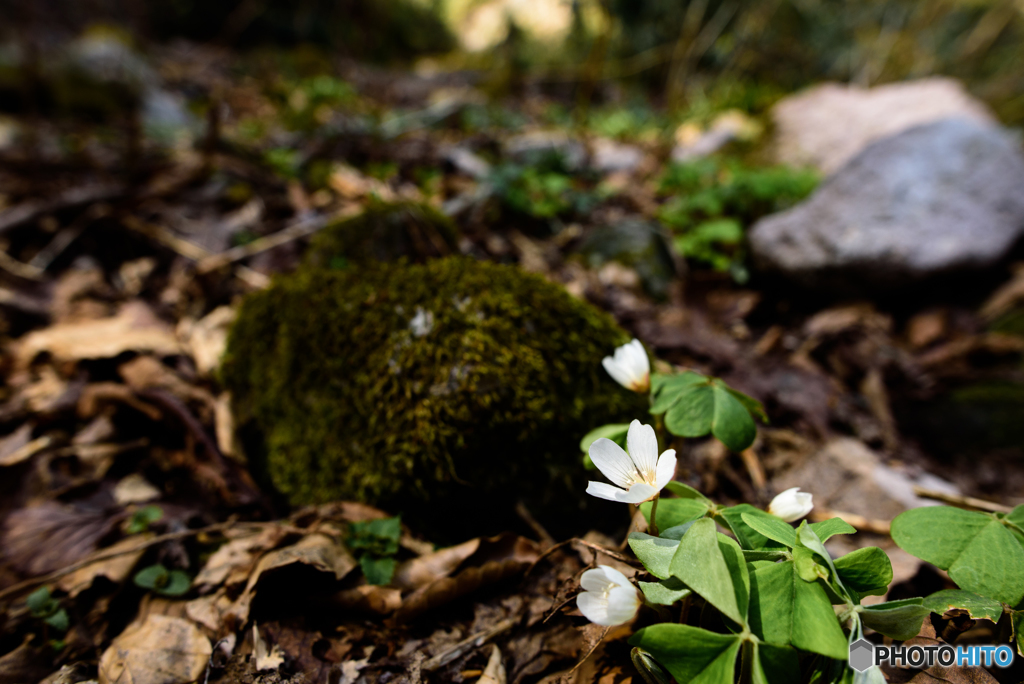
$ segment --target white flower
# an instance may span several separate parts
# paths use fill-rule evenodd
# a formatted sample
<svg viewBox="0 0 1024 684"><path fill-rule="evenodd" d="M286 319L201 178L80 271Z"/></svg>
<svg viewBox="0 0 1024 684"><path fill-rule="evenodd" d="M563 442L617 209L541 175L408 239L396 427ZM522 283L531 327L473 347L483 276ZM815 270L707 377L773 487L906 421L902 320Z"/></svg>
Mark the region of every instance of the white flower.
<svg viewBox="0 0 1024 684"><path fill-rule="evenodd" d="M620 625L630 620L636 613L641 603L637 590L621 572L609 566L601 565L583 573L580 583L584 591L577 596L577 605L581 613L592 622L604 626Z"/></svg>
<svg viewBox="0 0 1024 684"><path fill-rule="evenodd" d="M638 392L647 392L650 387L650 368L648 356L641 342L635 338L630 342L615 349L614 356L603 357L602 364L605 369L613 379L626 388Z"/></svg>
<svg viewBox="0 0 1024 684"><path fill-rule="evenodd" d="M776 496L769 505L768 513L778 517L787 522L794 522L806 516L813 509L812 494L799 492L799 486L785 490Z"/></svg>
<svg viewBox="0 0 1024 684"><path fill-rule="evenodd" d="M674 476L676 465L675 449L668 449L658 457L658 443L653 427L641 424L638 420L632 420L627 433L627 443L628 453L610 439L602 438L595 440L589 449L590 459L603 474L617 486L590 481L586 493L608 500L637 504L654 499Z"/></svg>

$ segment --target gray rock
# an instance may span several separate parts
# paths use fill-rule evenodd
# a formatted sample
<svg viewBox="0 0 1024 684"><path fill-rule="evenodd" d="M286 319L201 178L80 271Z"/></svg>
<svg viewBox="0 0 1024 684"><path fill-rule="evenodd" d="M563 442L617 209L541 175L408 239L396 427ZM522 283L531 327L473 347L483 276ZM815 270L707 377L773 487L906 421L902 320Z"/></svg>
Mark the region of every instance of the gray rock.
<svg viewBox="0 0 1024 684"><path fill-rule="evenodd" d="M564 133L556 131L534 131L515 136L508 141L505 146L505 152L514 161L531 166L539 164L552 157L558 157L567 169L571 171L582 169L587 158L587 151L584 145L579 141L569 137Z"/></svg>
<svg viewBox="0 0 1024 684"><path fill-rule="evenodd" d="M808 200L788 210L761 219L748 233L756 267L780 273L806 285L852 290L903 285L943 272L992 265L1005 255L1024 230L1024 156L1015 135L965 119L948 119L908 130L873 143L819 187Z"/></svg>
<svg viewBox="0 0 1024 684"><path fill-rule="evenodd" d="M773 146L776 159L779 163L796 166L812 166L826 173L834 172L874 141L893 135L913 127L949 118L969 118L982 124L997 126L997 121L984 104L971 96L959 81L949 78L934 77L917 80L888 84L868 89L844 84L824 83L783 99L772 108L772 116L775 127Z"/></svg>
<svg viewBox="0 0 1024 684"><path fill-rule="evenodd" d="M642 150L637 146L618 142L607 138L598 138L592 142L592 157L591 164L594 169L600 173L632 172L642 163L644 154Z"/></svg>
<svg viewBox="0 0 1024 684"><path fill-rule="evenodd" d="M907 509L937 503L918 497L914 492L915 485L955 494L959 493L955 486L931 474L900 469L884 464L878 456L861 442L851 438L836 438L799 465L776 478L773 483L778 492L796 486L814 496L813 501L816 507L860 515L867 518L887 521Z"/></svg>

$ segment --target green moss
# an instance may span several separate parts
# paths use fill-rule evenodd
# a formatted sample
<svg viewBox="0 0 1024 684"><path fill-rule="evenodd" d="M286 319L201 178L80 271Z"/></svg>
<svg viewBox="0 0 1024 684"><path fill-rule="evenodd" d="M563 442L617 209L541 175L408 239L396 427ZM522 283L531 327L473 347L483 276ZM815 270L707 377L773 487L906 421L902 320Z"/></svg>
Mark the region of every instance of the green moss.
<svg viewBox="0 0 1024 684"><path fill-rule="evenodd" d="M457 253L457 229L448 217L428 205L413 203L388 203L379 202L370 204L362 214L326 227L314 237L307 261L314 266L336 266L352 263L358 264L370 261L391 261L403 258L416 262Z"/></svg>
<svg viewBox="0 0 1024 684"><path fill-rule="evenodd" d="M601 359L629 337L605 314L571 297L560 287L512 267L455 257L431 261L424 265L384 264L349 270L312 269L277 279L271 289L251 295L243 304L230 337L222 372L225 385L233 394L238 422L258 429L266 449L265 475L294 505L348 498L376 504L395 512L428 513L432 522L461 514L462 530L500 519L518 499L528 500L536 513L580 509L586 478L580 466L578 440L594 426L645 416L645 399L616 385L601 368ZM412 526L431 526L423 518L405 517ZM484 505L487 512L466 513Z"/></svg>

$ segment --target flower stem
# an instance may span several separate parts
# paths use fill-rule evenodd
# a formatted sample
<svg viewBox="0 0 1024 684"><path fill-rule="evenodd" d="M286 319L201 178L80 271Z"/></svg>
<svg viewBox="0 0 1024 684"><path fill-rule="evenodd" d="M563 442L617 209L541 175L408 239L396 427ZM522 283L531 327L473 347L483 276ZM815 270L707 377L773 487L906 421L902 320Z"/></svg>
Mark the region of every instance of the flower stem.
<svg viewBox="0 0 1024 684"><path fill-rule="evenodd" d="M653 536L658 536L658 528L656 522L656 512L660 496L660 492L652 499L652 506L650 514L650 521L648 527L648 532Z"/></svg>

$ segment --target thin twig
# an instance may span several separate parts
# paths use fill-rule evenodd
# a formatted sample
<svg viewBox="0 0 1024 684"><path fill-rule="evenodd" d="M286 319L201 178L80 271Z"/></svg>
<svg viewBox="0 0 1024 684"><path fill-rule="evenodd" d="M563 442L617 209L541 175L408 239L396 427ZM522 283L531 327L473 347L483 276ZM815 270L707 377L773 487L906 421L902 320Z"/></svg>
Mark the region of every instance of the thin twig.
<svg viewBox="0 0 1024 684"><path fill-rule="evenodd" d="M67 190L50 201L31 201L17 205L0 213L0 233L32 220L41 215L75 207L81 205L99 201L108 201L122 196L125 191L123 187L107 185L88 185Z"/></svg>
<svg viewBox="0 0 1024 684"><path fill-rule="evenodd" d="M138 545L92 556L45 575L28 579L4 589L0 590L0 599L17 594L27 589L52 582L91 564L142 550L161 543L219 531L241 524L232 519L227 521L202 528L181 531L164 534L143 541ZM246 525L265 525L270 523L240 523Z"/></svg>
<svg viewBox="0 0 1024 684"><path fill-rule="evenodd" d="M530 574L534 567L551 554L565 546L574 543L578 543L586 547L620 561L631 565L635 565L636 561L618 552L579 538L573 538L554 545L543 552L537 558L524 573L524 578Z"/></svg>
<svg viewBox="0 0 1024 684"><path fill-rule="evenodd" d="M590 658L607 635L611 628L612 627L605 627L599 639L597 639L590 649L582 659L566 674L566 678L574 673Z"/></svg>
<svg viewBox="0 0 1024 684"><path fill-rule="evenodd" d="M196 266L197 273L204 274L218 269L230 264L314 233L323 228L333 221L356 212L345 212L340 215L322 216L317 216L301 220L273 234L259 238L248 244L232 248L220 253L202 258L198 262Z"/></svg>
<svg viewBox="0 0 1024 684"><path fill-rule="evenodd" d="M470 650L477 648L496 636L512 628L519 622L520 618L516 617L502 620L490 628L474 634L424 662L422 667L424 671L431 672L443 667Z"/></svg>
<svg viewBox="0 0 1024 684"><path fill-rule="evenodd" d="M865 531L885 535L890 535L890 524L888 521L872 519L856 514L823 508L816 508L810 515L812 521L818 522L837 517L848 523L859 531Z"/></svg>
<svg viewBox="0 0 1024 684"><path fill-rule="evenodd" d="M120 220L123 225L163 244L185 258L198 262L211 256L205 248L178 237L168 229L161 226L146 223L131 215L124 215ZM265 275L245 266L236 266L235 275L241 280L252 287L260 289L267 288L270 279Z"/></svg>
<svg viewBox="0 0 1024 684"><path fill-rule="evenodd" d="M38 281L43 279L44 275L43 270L15 259L2 250L0 250L0 268L18 277L28 280Z"/></svg>
<svg viewBox="0 0 1024 684"><path fill-rule="evenodd" d="M918 486L914 486L914 492L917 496L934 500L940 501L964 508L968 508L990 512L1009 513L1013 508L1000 504L972 497L957 495L929 489Z"/></svg>

